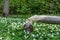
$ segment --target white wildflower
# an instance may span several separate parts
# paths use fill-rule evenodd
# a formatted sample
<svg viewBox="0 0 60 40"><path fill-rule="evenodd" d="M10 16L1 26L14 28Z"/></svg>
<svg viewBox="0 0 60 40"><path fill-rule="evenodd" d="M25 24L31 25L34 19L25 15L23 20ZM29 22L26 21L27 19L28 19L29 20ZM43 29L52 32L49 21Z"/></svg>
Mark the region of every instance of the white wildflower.
<svg viewBox="0 0 60 40"><path fill-rule="evenodd" d="M59 32L56 33L59 34Z"/></svg>
<svg viewBox="0 0 60 40"><path fill-rule="evenodd" d="M34 36L36 35L32 34L33 37L36 37Z"/></svg>
<svg viewBox="0 0 60 40"><path fill-rule="evenodd" d="M42 38L42 37L43 36L39 37Z"/></svg>
<svg viewBox="0 0 60 40"><path fill-rule="evenodd" d="M49 37L51 34L48 34Z"/></svg>
<svg viewBox="0 0 60 40"><path fill-rule="evenodd" d="M34 37L33 40L36 40Z"/></svg>
<svg viewBox="0 0 60 40"><path fill-rule="evenodd" d="M40 35L37 34L36 36L38 37Z"/></svg>
<svg viewBox="0 0 60 40"><path fill-rule="evenodd" d="M33 24L36 25L36 23Z"/></svg>
<svg viewBox="0 0 60 40"><path fill-rule="evenodd" d="M13 30L16 29L17 25L17 23L13 22L15 23L11 23L13 24L11 25Z"/></svg>
<svg viewBox="0 0 60 40"><path fill-rule="evenodd" d="M0 37L0 40L2 40L2 37Z"/></svg>
<svg viewBox="0 0 60 40"><path fill-rule="evenodd" d="M38 31L38 28L35 28L36 31Z"/></svg>
<svg viewBox="0 0 60 40"><path fill-rule="evenodd" d="M39 26L41 25L36 25Z"/></svg>
<svg viewBox="0 0 60 40"><path fill-rule="evenodd" d="M29 37L25 35L24 36L26 40L27 38Z"/></svg>
<svg viewBox="0 0 60 40"><path fill-rule="evenodd" d="M12 35L15 35L13 32Z"/></svg>
<svg viewBox="0 0 60 40"><path fill-rule="evenodd" d="M52 34L51 37L54 37L54 34Z"/></svg>
<svg viewBox="0 0 60 40"><path fill-rule="evenodd" d="M45 32L42 33L45 34Z"/></svg>

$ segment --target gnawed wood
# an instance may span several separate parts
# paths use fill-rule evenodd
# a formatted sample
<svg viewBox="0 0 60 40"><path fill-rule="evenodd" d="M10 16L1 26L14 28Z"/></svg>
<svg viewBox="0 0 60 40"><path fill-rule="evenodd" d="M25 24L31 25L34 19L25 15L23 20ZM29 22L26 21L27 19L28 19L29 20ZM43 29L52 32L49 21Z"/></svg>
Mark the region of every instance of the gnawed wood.
<svg viewBox="0 0 60 40"><path fill-rule="evenodd" d="M60 24L60 17L58 16L54 16L42 15L35 15L37 16L33 16L27 19L33 22L34 21L39 21L45 23L49 23L56 24Z"/></svg>
<svg viewBox="0 0 60 40"><path fill-rule="evenodd" d="M24 26L26 31L29 31L29 32L31 31L32 32L33 31L33 26L32 26L32 23L34 21L35 23L36 21L43 22L43 23L50 23L50 24L60 24L60 17L59 16L48 16L48 15L35 15L35 16L33 16L27 19L26 23L25 24ZM32 31L31 30L32 30Z"/></svg>

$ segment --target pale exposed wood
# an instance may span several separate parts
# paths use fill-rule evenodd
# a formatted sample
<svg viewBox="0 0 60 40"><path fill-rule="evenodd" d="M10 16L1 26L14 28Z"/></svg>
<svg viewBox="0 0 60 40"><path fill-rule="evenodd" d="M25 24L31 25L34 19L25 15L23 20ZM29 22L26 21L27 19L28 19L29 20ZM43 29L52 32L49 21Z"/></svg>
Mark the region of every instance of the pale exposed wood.
<svg viewBox="0 0 60 40"><path fill-rule="evenodd" d="M36 15L34 16L33 16L29 18L28 19L28 20L31 24L33 21L37 21L45 23L57 24L60 24L60 17L59 16L55 16L43 15Z"/></svg>
<svg viewBox="0 0 60 40"><path fill-rule="evenodd" d="M45 23L56 24L60 24L60 17L59 16L55 16L43 15L37 15L33 16L27 19L26 24L25 22L24 26L26 30L24 30L30 32L31 31L32 33L33 29L32 22L36 22L37 21Z"/></svg>

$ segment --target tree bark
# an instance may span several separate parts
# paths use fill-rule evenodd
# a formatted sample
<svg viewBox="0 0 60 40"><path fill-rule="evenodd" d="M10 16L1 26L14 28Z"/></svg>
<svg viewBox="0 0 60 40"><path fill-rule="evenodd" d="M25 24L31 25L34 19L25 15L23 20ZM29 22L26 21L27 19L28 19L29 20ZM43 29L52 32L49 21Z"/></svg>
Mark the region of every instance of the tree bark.
<svg viewBox="0 0 60 40"><path fill-rule="evenodd" d="M7 17L9 14L9 0L2 0L4 1L3 12L3 17Z"/></svg>
<svg viewBox="0 0 60 40"><path fill-rule="evenodd" d="M60 17L58 16L53 16L41 15L37 15L33 16L27 19L26 23L24 24L24 28L27 33L27 31L30 32L31 31L32 33L33 29L32 23L33 21L36 22L37 21L50 24L60 24Z"/></svg>
<svg viewBox="0 0 60 40"><path fill-rule="evenodd" d="M37 16L33 16L29 18L28 19L28 20L31 24L33 21L37 21L45 23L54 24L60 24L60 17L58 16L53 16L41 15L35 15Z"/></svg>

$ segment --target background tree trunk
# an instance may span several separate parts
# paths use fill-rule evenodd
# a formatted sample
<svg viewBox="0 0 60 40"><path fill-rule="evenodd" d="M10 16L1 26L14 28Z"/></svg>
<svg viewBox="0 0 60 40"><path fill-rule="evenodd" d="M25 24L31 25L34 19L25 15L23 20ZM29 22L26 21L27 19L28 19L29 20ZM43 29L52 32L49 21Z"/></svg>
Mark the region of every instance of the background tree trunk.
<svg viewBox="0 0 60 40"><path fill-rule="evenodd" d="M9 0L2 0L4 1L3 12L3 17L7 17L9 13Z"/></svg>

